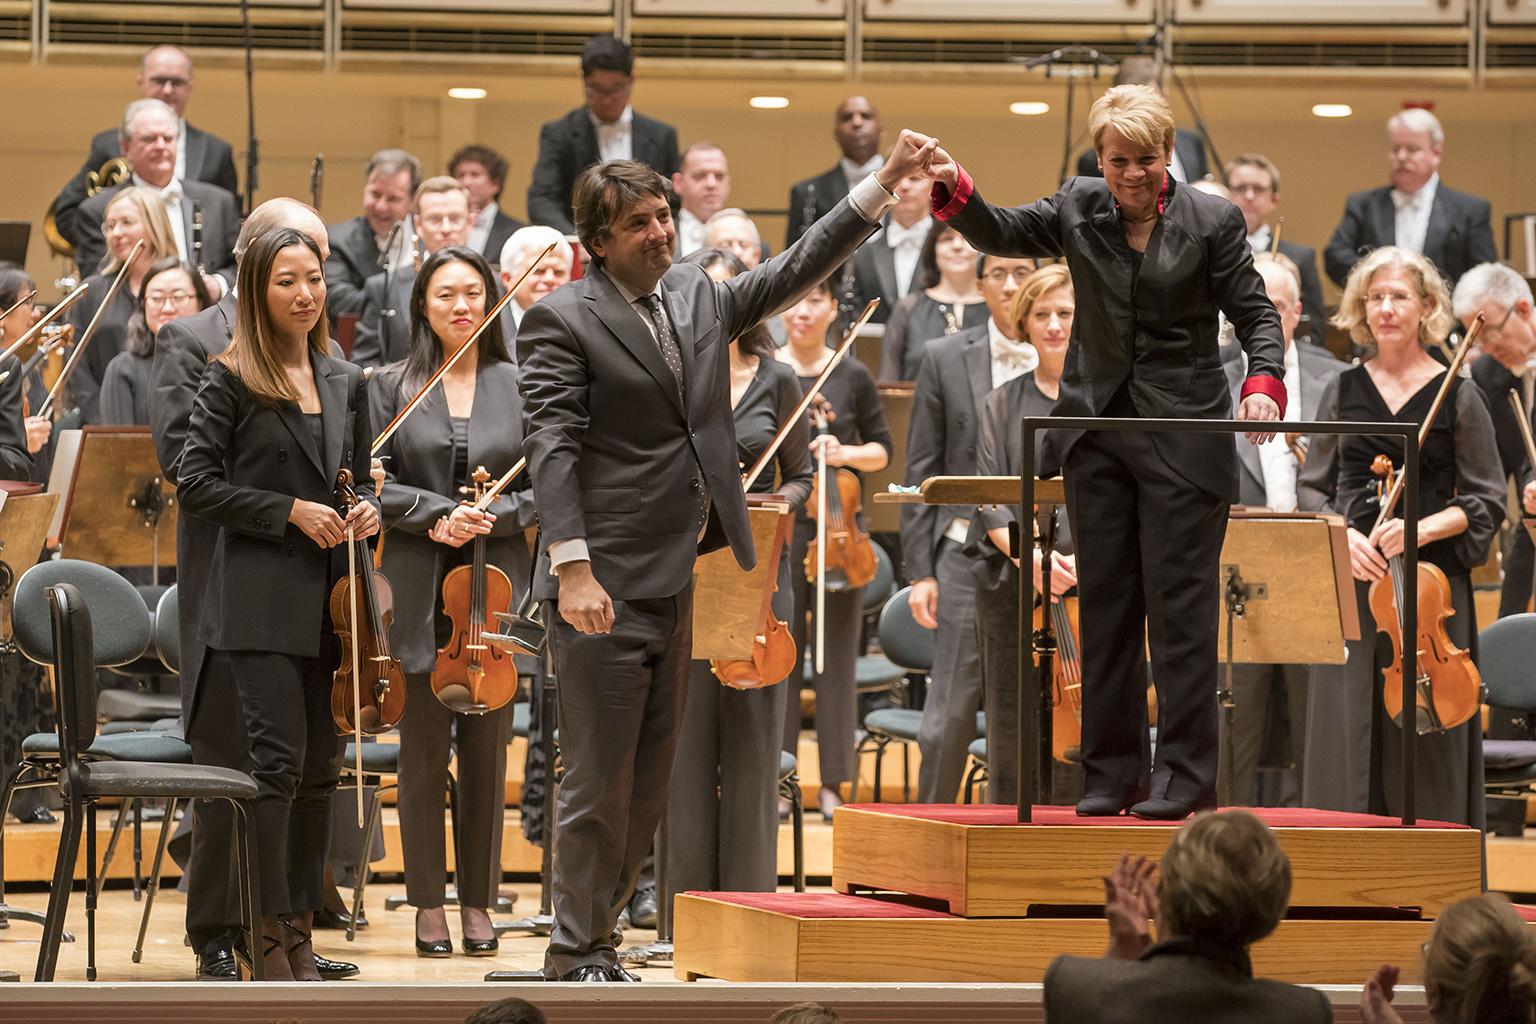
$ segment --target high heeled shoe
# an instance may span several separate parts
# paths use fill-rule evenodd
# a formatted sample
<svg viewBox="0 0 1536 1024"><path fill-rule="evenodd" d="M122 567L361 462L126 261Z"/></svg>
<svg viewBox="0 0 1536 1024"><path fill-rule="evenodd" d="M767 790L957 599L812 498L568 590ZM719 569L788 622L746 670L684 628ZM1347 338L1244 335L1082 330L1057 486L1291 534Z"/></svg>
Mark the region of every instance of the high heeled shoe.
<svg viewBox="0 0 1536 1024"><path fill-rule="evenodd" d="M281 918L274 916L262 916L260 925L263 948L263 981L290 981L294 979L281 936L282 928ZM254 974L252 951L247 948L243 931L233 943L231 950L242 977L249 978Z"/></svg>
<svg viewBox="0 0 1536 1024"><path fill-rule="evenodd" d="M278 920L285 930L284 937L284 949L292 975L292 980L306 982L318 982L324 980L318 969L312 943L311 915L307 914L281 915Z"/></svg>
<svg viewBox="0 0 1536 1024"><path fill-rule="evenodd" d="M423 914L419 910L416 915L416 924L415 947L418 957L427 958L449 958L452 954L453 948L451 938L434 939L424 940L420 937L419 928ZM443 922L446 930L446 921Z"/></svg>

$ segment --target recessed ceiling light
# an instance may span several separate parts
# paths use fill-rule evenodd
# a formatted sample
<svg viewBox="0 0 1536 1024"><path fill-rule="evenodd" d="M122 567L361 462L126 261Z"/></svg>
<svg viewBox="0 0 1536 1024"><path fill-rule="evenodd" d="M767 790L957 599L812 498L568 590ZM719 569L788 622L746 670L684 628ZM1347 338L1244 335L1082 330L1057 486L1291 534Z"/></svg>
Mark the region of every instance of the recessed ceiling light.
<svg viewBox="0 0 1536 1024"><path fill-rule="evenodd" d="M1312 112L1315 116L1323 118L1346 118L1352 116L1353 110L1350 105L1341 103L1321 103L1312 106Z"/></svg>
<svg viewBox="0 0 1536 1024"><path fill-rule="evenodd" d="M1050 108L1049 103L1037 101L1019 101L1010 104L1009 109L1011 113L1023 116L1038 116L1049 112Z"/></svg>
<svg viewBox="0 0 1536 1024"><path fill-rule="evenodd" d="M749 106L758 109L784 109L790 105L789 98L782 96L754 96L749 99Z"/></svg>
<svg viewBox="0 0 1536 1024"><path fill-rule="evenodd" d="M477 100L486 98L487 94L487 90L479 87L453 87L448 90L448 94L451 98L469 100Z"/></svg>

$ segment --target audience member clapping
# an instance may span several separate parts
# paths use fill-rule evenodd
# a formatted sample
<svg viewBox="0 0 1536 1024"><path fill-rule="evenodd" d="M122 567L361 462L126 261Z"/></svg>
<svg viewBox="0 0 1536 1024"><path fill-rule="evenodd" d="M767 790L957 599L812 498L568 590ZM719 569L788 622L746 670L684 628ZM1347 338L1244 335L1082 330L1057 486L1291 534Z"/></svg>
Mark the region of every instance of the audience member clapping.
<svg viewBox="0 0 1536 1024"><path fill-rule="evenodd" d="M840 1024L841 1018L833 1008L824 1004L809 1002L803 1002L786 1007L775 1014L770 1020L769 1024Z"/></svg>
<svg viewBox="0 0 1536 1024"><path fill-rule="evenodd" d="M546 1024L547 1018L536 1006L525 1000L513 997L485 1005L466 1018L465 1024Z"/></svg>

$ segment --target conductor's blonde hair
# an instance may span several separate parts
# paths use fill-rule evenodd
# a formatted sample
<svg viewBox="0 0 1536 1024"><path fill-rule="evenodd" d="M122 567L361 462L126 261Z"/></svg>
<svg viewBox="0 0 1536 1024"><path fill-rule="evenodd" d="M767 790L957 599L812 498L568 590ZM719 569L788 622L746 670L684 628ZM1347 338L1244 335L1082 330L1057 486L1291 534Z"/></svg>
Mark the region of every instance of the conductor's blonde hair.
<svg viewBox="0 0 1536 1024"><path fill-rule="evenodd" d="M1156 88L1148 85L1120 85L1110 89L1092 105L1089 117L1089 128L1096 152L1102 153L1104 134L1112 127L1129 141L1143 149L1167 155L1171 153L1175 137L1176 127L1172 112L1166 100Z"/></svg>

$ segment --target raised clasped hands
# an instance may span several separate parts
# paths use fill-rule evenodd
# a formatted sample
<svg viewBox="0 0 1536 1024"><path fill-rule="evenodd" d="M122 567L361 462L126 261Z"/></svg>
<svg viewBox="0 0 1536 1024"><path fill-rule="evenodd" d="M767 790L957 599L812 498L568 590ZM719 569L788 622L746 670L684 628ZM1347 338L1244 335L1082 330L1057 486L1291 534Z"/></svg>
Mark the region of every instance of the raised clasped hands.
<svg viewBox="0 0 1536 1024"><path fill-rule="evenodd" d="M885 164L877 174L877 178L882 186L893 193L897 183L907 176L918 176L931 179L953 189L958 181L958 166L945 150L940 147L937 139L908 129L903 129Z"/></svg>

